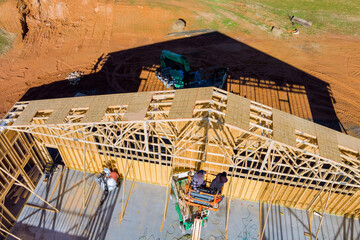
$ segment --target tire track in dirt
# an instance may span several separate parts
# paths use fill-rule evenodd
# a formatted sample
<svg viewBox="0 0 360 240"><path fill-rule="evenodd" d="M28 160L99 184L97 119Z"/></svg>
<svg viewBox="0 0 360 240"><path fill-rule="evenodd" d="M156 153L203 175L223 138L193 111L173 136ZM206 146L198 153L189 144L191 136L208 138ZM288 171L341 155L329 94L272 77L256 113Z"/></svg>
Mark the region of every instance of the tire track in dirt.
<svg viewBox="0 0 360 240"><path fill-rule="evenodd" d="M360 78L360 54L357 54L352 56L346 57L347 68L348 76L354 78Z"/></svg>
<svg viewBox="0 0 360 240"><path fill-rule="evenodd" d="M113 30L114 20L114 10L115 0L110 3L107 3L105 7L106 7L105 12L105 28L104 33L99 45L100 45L99 48L105 48L105 51L108 52L109 50L110 43Z"/></svg>
<svg viewBox="0 0 360 240"><path fill-rule="evenodd" d="M338 98L342 99L342 101L346 101L351 106L358 106L359 102L360 101L356 98L350 98L344 93L348 92L349 93L353 92L353 88L347 84L345 83L341 83L341 81L337 81L331 76L321 71L312 69L309 69L306 71L313 75L326 82L330 84L331 91L334 95L334 86L333 88L332 85L336 85L335 89L337 97L333 96L334 98L337 103L339 102ZM333 104L336 106L336 103ZM357 93L352 93L355 94Z"/></svg>
<svg viewBox="0 0 360 240"><path fill-rule="evenodd" d="M338 63L337 67L325 64L322 59L312 59L315 64L312 65L311 69L306 69L306 71L324 81L328 83L336 101L334 104L334 109L341 123L344 125L345 129L349 129L349 126L360 125L360 119L359 115L360 111L360 101L356 88L358 83L359 77L356 73L359 71L360 61L359 54L353 53L346 53L346 57L340 58L344 60Z"/></svg>
<svg viewBox="0 0 360 240"><path fill-rule="evenodd" d="M332 85L336 85L335 90L337 92L342 93L349 92L347 93L358 94L352 90L354 90L353 86L349 86L349 84L345 81L348 79L341 79L344 81L340 81L336 79L328 73L326 73L326 71L330 71L333 69L330 67L322 66L318 64L317 65L317 69L307 69L307 73L308 72L312 75L317 77L330 85L332 92L334 92ZM360 103L358 98L346 98L346 100L350 102L352 105L356 105ZM347 97L346 94L341 94L340 97ZM340 71L339 74L343 74ZM329 69L324 69L324 68L328 68Z"/></svg>

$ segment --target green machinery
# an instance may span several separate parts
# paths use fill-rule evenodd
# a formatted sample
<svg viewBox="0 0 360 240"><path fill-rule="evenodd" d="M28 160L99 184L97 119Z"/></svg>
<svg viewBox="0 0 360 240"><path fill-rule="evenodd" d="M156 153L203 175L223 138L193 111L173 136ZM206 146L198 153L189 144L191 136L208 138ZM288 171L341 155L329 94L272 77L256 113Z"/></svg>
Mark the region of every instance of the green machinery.
<svg viewBox="0 0 360 240"><path fill-rule="evenodd" d="M222 88L228 75L229 69L222 67L215 67L197 71L191 73L191 70L188 59L184 56L167 50L162 50L160 58L160 67L156 71L156 75L159 80L163 82L163 83L166 88L173 87L176 89L186 88L201 87L214 86L218 88Z"/></svg>

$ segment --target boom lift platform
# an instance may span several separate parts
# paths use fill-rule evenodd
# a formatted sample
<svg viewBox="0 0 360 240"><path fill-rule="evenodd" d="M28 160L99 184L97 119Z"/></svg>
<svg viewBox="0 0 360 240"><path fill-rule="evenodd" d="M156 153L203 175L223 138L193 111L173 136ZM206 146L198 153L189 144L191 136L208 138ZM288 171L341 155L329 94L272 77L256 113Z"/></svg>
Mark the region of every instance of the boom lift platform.
<svg viewBox="0 0 360 240"><path fill-rule="evenodd" d="M196 236L200 237L201 232L201 228L208 220L209 215L211 211L218 211L219 207L219 204L223 198L222 191L219 193L212 193L210 189L206 187L201 187L200 192L196 192L191 186L191 181L196 171L189 171L182 173L173 175L171 178L171 186L176 202L175 207L179 217L180 227L183 231L193 228L193 239L201 239L196 237ZM210 186L210 181L206 175L205 180L206 186Z"/></svg>

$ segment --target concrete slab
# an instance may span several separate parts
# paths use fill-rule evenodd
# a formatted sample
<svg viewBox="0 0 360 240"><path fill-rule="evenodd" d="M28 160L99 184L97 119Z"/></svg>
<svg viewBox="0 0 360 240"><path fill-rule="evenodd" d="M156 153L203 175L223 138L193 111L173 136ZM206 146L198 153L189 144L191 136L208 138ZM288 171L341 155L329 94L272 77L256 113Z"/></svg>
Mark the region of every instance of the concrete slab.
<svg viewBox="0 0 360 240"><path fill-rule="evenodd" d="M88 204L80 217L83 201L83 172L71 170L66 170L50 202L61 211L56 213L25 207L12 231L15 235L27 240L44 239L102 239L113 240L117 239L126 240L171 240L180 239L184 235L180 230L174 201L170 200L168 211L163 231L160 231L166 195L166 187L136 182L131 193L123 221L119 225L119 220L123 201L126 201L132 181L128 180L125 186L125 199L122 198L122 187L116 190L110 194L103 206L99 207L99 203L102 196L102 191L96 184L90 195ZM272 206L264 233L264 239L310 239L304 236L304 232L309 232L307 215L305 211L286 208L278 206ZM232 200L231 205L228 239L250 240L259 238L259 204L254 202ZM360 239L360 221L326 214L319 235L319 239ZM224 239L227 201L223 201L218 212L211 212L207 226L202 229L202 240L217 240ZM40 182L36 188L36 193L48 200L60 175L59 171L53 177L48 184ZM320 217L314 216L312 223L312 229L314 238L320 221ZM32 195L27 203L45 207L41 200ZM93 182L93 175L87 174L86 188L88 193ZM268 205L264 204L262 208L262 223L264 223ZM191 234L190 230L184 234ZM7 239L15 239L11 237Z"/></svg>

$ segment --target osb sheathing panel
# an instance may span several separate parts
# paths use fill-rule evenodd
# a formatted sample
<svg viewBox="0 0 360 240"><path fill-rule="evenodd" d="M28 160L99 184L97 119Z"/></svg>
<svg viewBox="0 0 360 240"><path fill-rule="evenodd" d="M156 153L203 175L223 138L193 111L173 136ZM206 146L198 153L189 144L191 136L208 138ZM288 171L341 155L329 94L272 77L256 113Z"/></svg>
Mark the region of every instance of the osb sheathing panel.
<svg viewBox="0 0 360 240"><path fill-rule="evenodd" d="M360 152L360 139L354 137L338 132L336 132L337 142L338 140L338 145L352 149L356 151Z"/></svg>
<svg viewBox="0 0 360 240"><path fill-rule="evenodd" d="M295 126L295 122L292 117L292 115L286 113L276 109L272 109L273 115L273 139L280 142L287 144L291 146L296 146Z"/></svg>
<svg viewBox="0 0 360 240"><path fill-rule="evenodd" d="M309 121L299 117L293 115L292 117L294 122L295 128L297 130L301 132L306 133L311 135L316 136L315 125L313 122Z"/></svg>
<svg viewBox="0 0 360 240"><path fill-rule="evenodd" d="M196 99L197 101L206 100L211 100L213 95L213 87L207 87L203 88L199 88L197 93L197 97Z"/></svg>
<svg viewBox="0 0 360 240"><path fill-rule="evenodd" d="M331 159L336 161L341 162L340 153L338 146L337 136L335 131L329 131L329 129L320 125L316 124L315 126L318 143L320 154L320 156Z"/></svg>
<svg viewBox="0 0 360 240"><path fill-rule="evenodd" d="M241 128L247 130L249 129L250 115L250 100L231 93L228 93L228 98L226 112L225 122L227 123Z"/></svg>
<svg viewBox="0 0 360 240"><path fill-rule="evenodd" d="M152 98L153 93L151 92L146 92L140 95L134 94L133 95L132 100L130 101L126 112L123 119L125 121L132 121L143 120L145 116L148 109L149 104Z"/></svg>
<svg viewBox="0 0 360 240"><path fill-rule="evenodd" d="M14 125L29 125L36 113L41 110L54 110L46 122L48 124L58 124L63 123L65 118L71 109L76 108L88 108L87 112L81 122L97 122L101 121L107 107L111 106L126 105L130 104L134 106L130 108L130 113L138 113L139 111L143 111L143 108L147 109L148 104L154 92L145 92L143 93L136 93L119 94L96 96L89 96L72 98L52 99L30 101L20 116L15 122ZM132 103L138 103L136 104L131 104Z"/></svg>
<svg viewBox="0 0 360 240"><path fill-rule="evenodd" d="M197 98L197 95L198 89L194 88L195 89L181 89L176 91L175 94L173 101L172 106L169 113L169 119L187 118L191 118L193 116L193 112Z"/></svg>

